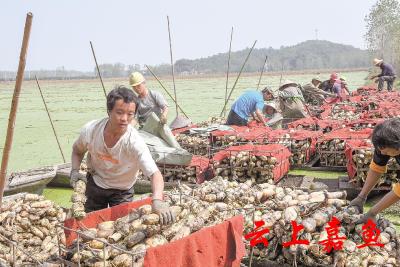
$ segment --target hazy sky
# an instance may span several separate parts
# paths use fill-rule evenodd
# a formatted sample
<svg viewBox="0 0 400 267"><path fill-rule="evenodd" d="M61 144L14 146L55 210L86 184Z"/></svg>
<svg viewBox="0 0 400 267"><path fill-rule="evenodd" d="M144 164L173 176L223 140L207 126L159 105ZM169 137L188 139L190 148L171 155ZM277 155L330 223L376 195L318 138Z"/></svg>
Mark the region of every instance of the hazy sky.
<svg viewBox="0 0 400 267"><path fill-rule="evenodd" d="M196 1L186 0L143 0L139 1L105 0L0 0L0 70L16 70L19 56L26 13L31 11L34 15L26 69L53 69L63 65L66 69L93 70L94 63L91 52L89 41L93 42L99 63L150 64L169 63L169 55L167 23L166 15L170 18L174 59L206 57L218 53L222 53L228 50L231 27L234 27L232 50L239 50L252 45L257 40L257 48L293 45L303 41L316 38L315 29L318 29L318 38L365 48L363 37L365 30L364 18L376 0L338 0L334 1L320 0L241 0L200 0Z"/></svg>

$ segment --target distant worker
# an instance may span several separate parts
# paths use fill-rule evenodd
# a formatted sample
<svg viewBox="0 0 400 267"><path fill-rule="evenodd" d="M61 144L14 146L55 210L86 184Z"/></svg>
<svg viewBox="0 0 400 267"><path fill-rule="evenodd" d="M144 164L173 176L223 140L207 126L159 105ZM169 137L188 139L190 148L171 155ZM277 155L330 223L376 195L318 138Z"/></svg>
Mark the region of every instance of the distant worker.
<svg viewBox="0 0 400 267"><path fill-rule="evenodd" d="M390 159L394 158L397 163L400 164L400 118L394 118L385 121L375 127L372 136L372 142L374 146L374 152L373 159L369 167L366 180L362 189L358 196L350 202L349 207L356 207L360 213L363 213L365 204L367 197L371 191L376 185L381 177L387 170L387 165ZM357 223L365 223L368 219L375 220L376 215L400 200L400 182L399 184L400 171L398 171L396 179L392 180L392 191L388 193L365 214L360 219Z"/></svg>
<svg viewBox="0 0 400 267"><path fill-rule="evenodd" d="M335 95L318 88L321 83L321 81L319 77L314 77L311 81L311 83L309 83L301 87L304 98L306 103L312 104L315 105L321 105L325 102L325 97L334 97Z"/></svg>
<svg viewBox="0 0 400 267"><path fill-rule="evenodd" d="M280 105L280 109L284 118L287 119L293 119L309 117L309 116L304 105L305 101L302 93L297 83L287 80L279 88L278 94L278 98Z"/></svg>
<svg viewBox="0 0 400 267"><path fill-rule="evenodd" d="M378 78L378 90L381 91L383 90L385 80L387 83L387 90L392 92L393 88L393 84L396 77L395 71L392 65L389 64L384 62L383 60L375 58L373 62L374 65L381 68L381 74L373 76L370 78L373 79Z"/></svg>
<svg viewBox="0 0 400 267"><path fill-rule="evenodd" d="M134 93L130 89L123 87L118 87L109 92L107 96L107 109L108 117L102 119L90 121L81 129L79 137L74 143L72 148L70 182L74 188L79 179L86 183L86 196L85 211L89 212L110 207L133 200L134 186L138 178L139 170L151 180L152 196L152 211L160 215L160 224L167 224L174 221L174 215L167 202L163 200L164 181L162 175L154 161L147 146L136 129L132 128L131 121L134 117L136 107ZM87 152L88 171L86 177L79 172L81 163Z"/></svg>
<svg viewBox="0 0 400 267"><path fill-rule="evenodd" d="M264 88L261 92L257 91L248 91L241 95L233 104L229 113L226 124L231 125L245 126L248 124L248 120L251 115L255 121L265 124L265 120L262 113L264 108L264 100L271 100L273 97L268 88Z"/></svg>
<svg viewBox="0 0 400 267"><path fill-rule="evenodd" d="M146 84L145 78L141 73L137 72L133 72L129 77L129 82L133 89L138 95L137 100L137 116L139 124L142 126L153 111L159 118L162 124L167 124L168 105L165 99L162 94L156 91L151 90L147 89Z"/></svg>
<svg viewBox="0 0 400 267"><path fill-rule="evenodd" d="M345 77L343 76L341 77L340 77L342 92L343 94L347 95L351 95L350 90L349 92L347 81Z"/></svg>
<svg viewBox="0 0 400 267"><path fill-rule="evenodd" d="M330 79L323 82L319 85L319 88L326 92L333 93L333 87L335 83L338 78L338 74L337 73L333 73L330 75Z"/></svg>
<svg viewBox="0 0 400 267"><path fill-rule="evenodd" d="M275 102L270 102L266 104L265 103L264 109L265 117L269 118L265 125L272 128L273 129L281 129L282 127L282 123L283 117L281 113L277 110L277 106Z"/></svg>

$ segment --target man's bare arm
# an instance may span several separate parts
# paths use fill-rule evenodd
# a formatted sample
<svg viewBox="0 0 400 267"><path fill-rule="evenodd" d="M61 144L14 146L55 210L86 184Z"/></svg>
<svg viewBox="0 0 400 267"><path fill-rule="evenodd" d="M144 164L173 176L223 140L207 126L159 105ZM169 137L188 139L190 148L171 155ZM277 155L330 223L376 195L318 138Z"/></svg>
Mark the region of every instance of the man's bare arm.
<svg viewBox="0 0 400 267"><path fill-rule="evenodd" d="M157 199L161 200L163 199L164 183L162 175L160 171L156 171L152 176L151 178L152 194L153 194L152 197L153 199Z"/></svg>
<svg viewBox="0 0 400 267"><path fill-rule="evenodd" d="M74 143L71 156L71 169L74 170L79 170L80 168L80 166L86 152L87 151L84 151L80 150L76 144L77 143Z"/></svg>
<svg viewBox="0 0 400 267"><path fill-rule="evenodd" d="M261 111L257 109L255 112L255 113L257 117L257 121L261 122L261 123L265 124L265 120L263 115Z"/></svg>

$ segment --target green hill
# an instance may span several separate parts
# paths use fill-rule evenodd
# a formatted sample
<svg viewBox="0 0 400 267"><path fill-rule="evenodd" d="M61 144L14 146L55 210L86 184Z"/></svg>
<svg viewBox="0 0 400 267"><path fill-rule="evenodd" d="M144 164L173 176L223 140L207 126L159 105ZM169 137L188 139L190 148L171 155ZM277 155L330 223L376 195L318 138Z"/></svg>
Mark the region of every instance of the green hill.
<svg viewBox="0 0 400 267"><path fill-rule="evenodd" d="M368 67L370 63L368 51L359 49L349 45L345 45L321 40L309 40L293 46L281 47L280 49L266 48L262 48L254 49L245 67L244 72L256 72L260 70L267 54L268 56L268 71L280 71L282 68L282 63L284 71L315 69L332 69L361 68ZM181 59L176 61L175 66L176 73L196 74L219 73L225 73L227 68L228 53L226 52L204 58L189 60L191 59ZM242 50L231 53L231 72L238 72L242 65L250 49L250 47ZM170 70L167 64L154 67L157 73L162 74L168 74Z"/></svg>

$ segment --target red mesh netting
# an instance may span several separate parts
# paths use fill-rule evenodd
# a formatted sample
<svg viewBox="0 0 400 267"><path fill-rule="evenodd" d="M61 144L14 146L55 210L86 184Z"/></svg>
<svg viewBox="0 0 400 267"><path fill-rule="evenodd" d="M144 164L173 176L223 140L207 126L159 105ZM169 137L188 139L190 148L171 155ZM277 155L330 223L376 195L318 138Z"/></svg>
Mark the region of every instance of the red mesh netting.
<svg viewBox="0 0 400 267"><path fill-rule="evenodd" d="M230 130L218 130L211 132L211 136L218 136L233 135L237 135L240 133L246 132L250 131L250 128L246 126L242 126L230 125L228 126L234 129Z"/></svg>
<svg viewBox="0 0 400 267"><path fill-rule="evenodd" d="M181 133L183 133L190 130L191 128L195 128L198 126L196 125L193 125L185 127L172 130L173 135L175 136Z"/></svg>
<svg viewBox="0 0 400 267"><path fill-rule="evenodd" d="M349 127L353 129L372 128L381 123L385 120L381 118L377 118L379 119L358 119L347 123L345 127Z"/></svg>
<svg viewBox="0 0 400 267"><path fill-rule="evenodd" d="M251 128L250 131L246 132L239 133L238 136L245 140L250 141L256 141L259 137L263 136L268 133L272 131L272 129L264 126L265 127L261 127Z"/></svg>
<svg viewBox="0 0 400 267"><path fill-rule="evenodd" d="M342 139L346 140L351 139L369 139L373 131L372 129L368 128L363 129L359 130L353 130L350 128L344 128L342 129L335 130L333 131L325 134L318 139L318 142L320 142L335 139Z"/></svg>
<svg viewBox="0 0 400 267"><path fill-rule="evenodd" d="M210 160L206 157L198 156L194 155L190 164L191 167L196 167L196 172L197 184L199 184L203 182L207 179L210 178L211 174L207 173L211 171L210 168Z"/></svg>
<svg viewBox="0 0 400 267"><path fill-rule="evenodd" d="M301 140L311 139L310 150L311 154L314 154L316 150L316 145L319 138L323 135L322 131L317 131L301 130L297 130L293 132L291 132L289 133L292 139L300 141Z"/></svg>
<svg viewBox="0 0 400 267"><path fill-rule="evenodd" d="M294 121L288 124L287 126L289 129L294 128L298 128L298 126L301 126L305 128L315 128L317 125L318 119L309 117L305 118L302 118Z"/></svg>
<svg viewBox="0 0 400 267"><path fill-rule="evenodd" d="M325 119L321 120L316 121L318 125L318 129L323 131L324 132L330 132L330 131L335 129L342 128L345 126L345 121L341 120Z"/></svg>
<svg viewBox="0 0 400 267"><path fill-rule="evenodd" d="M345 153L347 161L347 166L346 164L348 175L350 178L354 178L357 172L357 169L354 163L353 158L353 153L355 150L362 149L369 149L374 148L372 144L366 140L348 140L346 143L345 149Z"/></svg>

